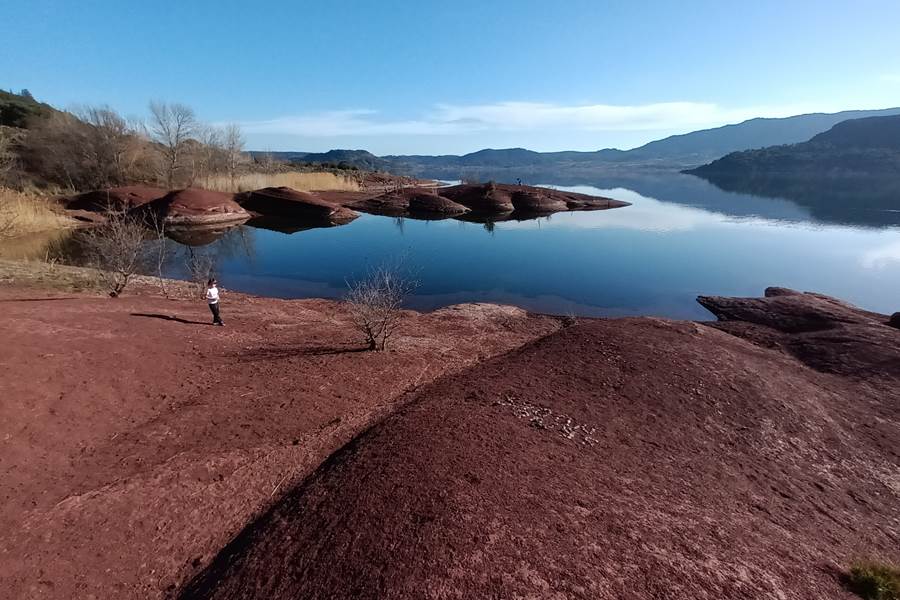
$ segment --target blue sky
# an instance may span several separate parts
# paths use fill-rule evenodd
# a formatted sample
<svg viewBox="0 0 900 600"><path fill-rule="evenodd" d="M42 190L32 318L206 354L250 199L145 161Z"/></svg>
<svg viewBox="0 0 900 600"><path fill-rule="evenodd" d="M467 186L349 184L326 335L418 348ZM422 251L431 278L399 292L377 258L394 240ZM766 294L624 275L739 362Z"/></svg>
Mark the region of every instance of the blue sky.
<svg viewBox="0 0 900 600"><path fill-rule="evenodd" d="M537 150L628 148L656 138L754 117L900 105L900 3L895 0L616 1L544 0L279 2L215 0L134 2L122 0L0 0L0 88L29 89L38 98L64 108L82 104L108 104L126 115L144 117L149 99L184 102L211 123L240 122L252 149L321 151L331 148L367 148L377 153L460 153L484 148L521 146Z"/></svg>

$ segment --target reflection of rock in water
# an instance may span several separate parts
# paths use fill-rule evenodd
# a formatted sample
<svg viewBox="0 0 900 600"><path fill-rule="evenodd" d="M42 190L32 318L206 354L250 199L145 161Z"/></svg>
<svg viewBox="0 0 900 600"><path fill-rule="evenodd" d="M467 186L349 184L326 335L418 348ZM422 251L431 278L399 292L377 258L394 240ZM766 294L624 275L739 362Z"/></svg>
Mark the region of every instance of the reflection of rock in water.
<svg viewBox="0 0 900 600"><path fill-rule="evenodd" d="M223 237L231 231L237 229L241 225L232 225L228 226L206 226L184 227L172 227L166 229L166 236L182 245L195 247L208 245L218 240Z"/></svg>
<svg viewBox="0 0 900 600"><path fill-rule="evenodd" d="M487 212L474 212L455 217L458 220L468 222L486 224L492 224L507 221L521 221L534 220L543 218L547 218L556 213L552 211L548 212L537 212L520 210L510 211L497 213Z"/></svg>
<svg viewBox="0 0 900 600"><path fill-rule="evenodd" d="M743 175L711 173L695 175L708 181L724 191L771 198L780 198L789 200L807 209L816 220L830 223L876 227L894 225L900 225L900 179L874 176L834 176L808 177L779 174L753 174Z"/></svg>
<svg viewBox="0 0 900 600"><path fill-rule="evenodd" d="M308 218L271 216L270 214L253 218L245 223L247 226L258 229L263 229L287 234L291 234L312 229L334 227L346 224L347 222L342 220L338 222L327 218L309 217Z"/></svg>

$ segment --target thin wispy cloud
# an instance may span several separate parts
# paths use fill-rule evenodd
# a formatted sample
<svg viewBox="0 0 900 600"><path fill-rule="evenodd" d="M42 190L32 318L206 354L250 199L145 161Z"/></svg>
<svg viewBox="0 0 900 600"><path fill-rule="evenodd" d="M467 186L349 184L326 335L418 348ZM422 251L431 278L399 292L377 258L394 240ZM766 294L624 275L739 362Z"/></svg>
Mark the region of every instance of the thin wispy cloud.
<svg viewBox="0 0 900 600"><path fill-rule="evenodd" d="M756 117L780 117L831 109L798 105L770 106L752 106L737 108L722 107L714 103L673 102L638 105L568 105L528 102L501 102L492 104L466 105L439 104L417 118L402 120L382 118L377 110L357 109L310 113L242 123L244 130L251 134L282 134L310 137L376 136L383 135L458 135L481 132L556 131L619 131L690 130L739 122Z"/></svg>

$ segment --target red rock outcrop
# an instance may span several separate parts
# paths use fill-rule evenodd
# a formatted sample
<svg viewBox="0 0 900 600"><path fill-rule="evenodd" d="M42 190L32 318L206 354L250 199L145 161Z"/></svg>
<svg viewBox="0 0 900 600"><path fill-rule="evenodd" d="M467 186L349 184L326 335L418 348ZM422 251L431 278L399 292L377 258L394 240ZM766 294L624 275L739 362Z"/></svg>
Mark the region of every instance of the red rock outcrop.
<svg viewBox="0 0 900 600"><path fill-rule="evenodd" d="M421 390L403 408L352 441L232 541L181 593L181 599L410 598L558 598L592 600L807 598L842 600L849 597L838 575L860 555L900 561L900 435L900 332L886 325L887 319L822 296L781 291L766 299L701 298L701 302L727 321L707 324L645 318L584 321Z"/></svg>
<svg viewBox="0 0 900 600"><path fill-rule="evenodd" d="M763 346L780 348L814 369L851 377L866 377L878 375L900 376L900 332L890 325L891 317L863 310L835 298L815 293L803 293L783 288L767 288L764 298L741 298L702 296L697 300L720 320L713 326Z"/></svg>
<svg viewBox="0 0 900 600"><path fill-rule="evenodd" d="M240 205L235 202L233 194L193 188L175 190L158 199L140 206L137 210L141 212L150 211L162 218L167 225L193 226L246 221L250 216Z"/></svg>
<svg viewBox="0 0 900 600"><path fill-rule="evenodd" d="M163 197L169 192L165 189L148 186L126 186L101 190L95 190L62 198L63 205L69 210L84 211L104 211L108 209L119 210L129 210L140 206Z"/></svg>
<svg viewBox="0 0 900 600"><path fill-rule="evenodd" d="M357 213L336 203L324 199L315 193L303 192L286 187L270 187L238 195L236 199L245 209L261 215L287 218L308 219L315 219L329 222L333 224L341 224L349 222L358 217Z"/></svg>
<svg viewBox="0 0 900 600"><path fill-rule="evenodd" d="M381 195L364 199L349 205L354 208L369 213L394 216L399 215L418 215L455 216L470 212L468 208L449 199L439 194L440 190L432 188L406 188L399 190L391 191Z"/></svg>
<svg viewBox="0 0 900 600"><path fill-rule="evenodd" d="M628 203L607 198L534 186L488 183L486 184L468 184L439 188L440 194L476 212L509 212L514 210L523 213L550 213L571 210L595 210L628 206Z"/></svg>

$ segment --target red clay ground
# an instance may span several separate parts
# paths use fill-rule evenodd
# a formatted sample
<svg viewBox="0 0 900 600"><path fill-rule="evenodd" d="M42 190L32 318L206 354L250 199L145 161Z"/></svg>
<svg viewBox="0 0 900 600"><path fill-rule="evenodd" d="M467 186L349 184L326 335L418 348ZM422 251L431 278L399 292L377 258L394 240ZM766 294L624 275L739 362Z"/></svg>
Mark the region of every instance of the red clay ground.
<svg viewBox="0 0 900 600"><path fill-rule="evenodd" d="M183 599L492 598L613 599L850 599L838 576L855 557L871 557L898 562L900 553L900 330L886 326L887 317L855 310L830 299L775 290L772 299L703 299L728 321L716 326L651 318L585 321L425 387L403 408L355 439L240 535L179 595Z"/></svg>
<svg viewBox="0 0 900 600"><path fill-rule="evenodd" d="M467 304L425 315L408 313L393 352L355 352L360 346L339 303L325 301L284 301L223 294L224 328L214 328L204 301L169 300L148 296L111 299L83 294L65 294L0 285L0 363L3 367L0 397L0 595L5 598L162 598L204 567L235 534L365 426L389 410L411 389L558 329L556 319L529 316L519 309Z"/></svg>

